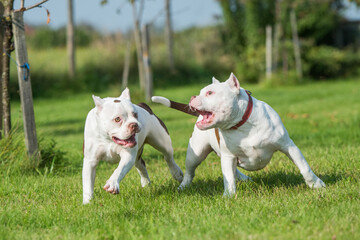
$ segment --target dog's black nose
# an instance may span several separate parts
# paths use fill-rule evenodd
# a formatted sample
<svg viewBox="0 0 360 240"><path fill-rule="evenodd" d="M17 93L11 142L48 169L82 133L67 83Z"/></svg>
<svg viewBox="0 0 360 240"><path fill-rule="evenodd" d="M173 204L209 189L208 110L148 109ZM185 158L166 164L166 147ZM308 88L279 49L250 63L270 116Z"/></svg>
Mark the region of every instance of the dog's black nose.
<svg viewBox="0 0 360 240"><path fill-rule="evenodd" d="M138 132L139 131L139 127L137 123L130 123L129 125L129 129L133 132Z"/></svg>

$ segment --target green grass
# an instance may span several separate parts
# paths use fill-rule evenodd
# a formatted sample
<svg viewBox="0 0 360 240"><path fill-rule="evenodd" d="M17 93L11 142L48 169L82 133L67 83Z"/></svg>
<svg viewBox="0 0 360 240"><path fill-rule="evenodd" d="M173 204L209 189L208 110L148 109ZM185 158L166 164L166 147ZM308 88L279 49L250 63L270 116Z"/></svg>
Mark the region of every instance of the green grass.
<svg viewBox="0 0 360 240"><path fill-rule="evenodd" d="M81 176L83 129L86 114L94 106L90 94L83 93L58 99L35 99L35 111L38 135L46 139L54 139L61 150L67 152L67 160L72 167L68 170L55 169L51 172L29 173L10 173L0 164L0 239L360 239L360 186L359 182L360 174L360 81L353 80L268 89L246 84L241 85L252 91L254 96L269 103L280 115L294 141L302 151L313 170L327 185L327 189L317 190L309 189L305 184L298 170L290 160L280 153L275 154L270 164L263 170L256 172L243 172L253 178L254 182L238 183L236 196L231 199L223 198L223 185L219 159L213 153L199 167L192 186L181 193L177 191L178 183L172 179L161 155L150 147L145 148L144 156L152 183L151 187L141 188L140 179L134 168L120 184L120 194L115 196L102 191L102 187L116 166L104 163L99 165L95 185L95 199L87 206L82 206L82 195ZM195 118L158 105L151 105L155 113L166 123L172 137L176 161L184 171L187 143L192 131ZM202 86L193 85L171 89L156 90L155 94L170 97L175 100L187 103L191 95L197 94ZM14 123L21 125L20 105L15 101L12 105ZM117 96L121 91L113 90L100 94L103 98L108 95Z"/></svg>

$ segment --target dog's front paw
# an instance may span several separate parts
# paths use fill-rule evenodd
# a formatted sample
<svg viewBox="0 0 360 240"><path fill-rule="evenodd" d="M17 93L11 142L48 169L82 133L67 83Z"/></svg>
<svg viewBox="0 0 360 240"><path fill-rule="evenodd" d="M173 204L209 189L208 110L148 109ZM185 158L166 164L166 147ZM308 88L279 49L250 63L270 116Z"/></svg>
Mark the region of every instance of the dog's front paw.
<svg viewBox="0 0 360 240"><path fill-rule="evenodd" d="M177 171L172 172L172 177L173 175L174 179L181 183L183 180L183 173L181 169L179 168L177 169L175 170Z"/></svg>
<svg viewBox="0 0 360 240"><path fill-rule="evenodd" d="M178 190L183 190L191 184L193 177L192 178L189 174L185 174L185 175L179 187L178 186Z"/></svg>
<svg viewBox="0 0 360 240"><path fill-rule="evenodd" d="M223 194L223 197L226 198L233 198L231 197L235 196L235 191L233 191L225 190Z"/></svg>
<svg viewBox="0 0 360 240"><path fill-rule="evenodd" d="M90 195L84 195L83 198L83 204L86 205L84 204L89 204L91 199L92 199L92 196Z"/></svg>
<svg viewBox="0 0 360 240"><path fill-rule="evenodd" d="M108 192L112 194L119 194L119 185L117 181L115 180L113 180L109 179L106 183L104 187L102 188Z"/></svg>
<svg viewBox="0 0 360 240"><path fill-rule="evenodd" d="M307 183L310 188L316 188L314 189L322 188L326 187L325 183L319 178L316 179L316 180L309 182L307 182Z"/></svg>

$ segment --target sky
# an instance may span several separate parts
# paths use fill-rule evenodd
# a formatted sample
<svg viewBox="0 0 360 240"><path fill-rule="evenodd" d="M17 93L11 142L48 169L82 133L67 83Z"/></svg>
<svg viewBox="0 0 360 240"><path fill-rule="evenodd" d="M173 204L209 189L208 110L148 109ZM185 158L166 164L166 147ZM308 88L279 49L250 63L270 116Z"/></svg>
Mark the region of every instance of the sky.
<svg viewBox="0 0 360 240"><path fill-rule="evenodd" d="M126 32L131 29L133 25L132 10L128 0L108 0L108 4L100 5L101 0L74 0L74 12L75 24L86 23L93 25L102 32L106 33L119 31ZM175 30L180 30L195 26L202 26L211 25L216 22L214 16L222 16L221 9L216 0L171 0L172 5L171 9L173 14L173 26ZM53 28L58 28L66 25L67 17L67 0L50 0L42 5L50 11L50 20L49 26ZM163 25L165 18L163 12L165 0L145 0L145 5L142 23L152 22L156 17L155 25ZM46 10L42 8L35 8L25 12L24 17L26 23L37 25L45 25L47 20ZM360 10L349 4L349 10L345 11L345 16L350 19L360 20ZM25 6L29 6L41 0L25 0ZM15 0L14 8L18 9L20 4L20 0Z"/></svg>
<svg viewBox="0 0 360 240"><path fill-rule="evenodd" d="M84 23L89 23L103 32L114 32L118 31L125 32L132 28L133 24L132 8L128 0L108 0L108 4L100 5L101 0L74 0L74 14L75 24ZM171 7L173 15L173 26L175 30L181 30L193 26L201 26L210 25L215 23L214 15L221 15L221 10L219 5L216 0L171 0L172 5ZM57 28L65 25L67 20L67 0L50 0L42 5L49 10L51 22L49 24L50 27ZM159 25L163 25L165 17L163 13L159 15L164 8L165 0L145 0L145 5L142 23L146 23L152 21L156 18L155 24ZM36 8L25 12L24 17L25 22L29 24L46 24L47 17L46 10L41 8ZM26 0L24 5L29 6L41 0ZM20 0L15 0L15 9L19 8Z"/></svg>

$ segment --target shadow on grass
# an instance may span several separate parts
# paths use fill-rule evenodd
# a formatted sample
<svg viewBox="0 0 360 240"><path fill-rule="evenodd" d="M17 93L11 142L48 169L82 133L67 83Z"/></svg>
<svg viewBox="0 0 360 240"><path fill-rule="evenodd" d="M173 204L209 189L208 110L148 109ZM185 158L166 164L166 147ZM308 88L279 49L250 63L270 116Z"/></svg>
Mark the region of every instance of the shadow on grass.
<svg viewBox="0 0 360 240"><path fill-rule="evenodd" d="M68 125L79 124L83 124L85 123L85 119L81 118L75 118L73 119L69 119L59 120L44 122L40 124L40 126L45 127L50 127L54 126L56 127L62 125Z"/></svg>
<svg viewBox="0 0 360 240"><path fill-rule="evenodd" d="M268 191L274 191L278 188L288 188L288 189L300 186L304 186L304 188L308 188L301 174L294 173L276 172L266 174L260 174L252 177L253 181L244 182L239 180L237 183L237 192L247 191L254 192L263 191L265 188ZM224 190L223 179L221 176L216 179L197 179L195 178L192 184L183 190L178 190L178 186L174 182L170 182L167 184L156 190L155 195L156 196L167 194L175 191L188 196L195 196L197 195L210 197L213 196L222 195ZM318 175L324 182L328 186L333 185L348 177L345 173L343 174L340 173L336 174L332 174Z"/></svg>
<svg viewBox="0 0 360 240"><path fill-rule="evenodd" d="M260 183L264 186L271 188L280 187L280 186L288 188L306 184L304 179L302 175L299 173L294 173L276 172L272 172L265 175L258 174L257 176L253 177L252 177L254 182L256 183ZM319 178L323 180L326 185L332 185L336 183L337 182L342 180L346 174L341 174L329 173L331 174L319 175L318 176Z"/></svg>
<svg viewBox="0 0 360 240"><path fill-rule="evenodd" d="M84 129L82 128L78 128L68 127L70 128L65 128L54 130L52 131L52 135L56 136L60 136L75 135L82 133L83 133ZM83 143L78 143L81 144Z"/></svg>

